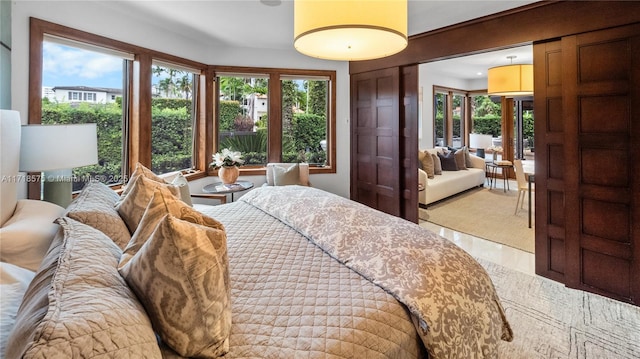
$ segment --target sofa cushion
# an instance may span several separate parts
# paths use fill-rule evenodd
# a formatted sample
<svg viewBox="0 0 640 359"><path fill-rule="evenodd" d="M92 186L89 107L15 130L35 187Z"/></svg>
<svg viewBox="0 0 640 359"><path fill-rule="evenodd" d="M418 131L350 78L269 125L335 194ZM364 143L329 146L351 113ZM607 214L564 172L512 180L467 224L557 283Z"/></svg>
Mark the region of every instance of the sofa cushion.
<svg viewBox="0 0 640 359"><path fill-rule="evenodd" d="M125 223L114 207L119 199L118 194L110 188L104 184L96 181L89 181L82 190L67 208L65 215L69 217L99 230L108 236L123 250L131 238L131 235Z"/></svg>
<svg viewBox="0 0 640 359"><path fill-rule="evenodd" d="M432 159L434 164L434 174L437 175L441 175L442 173L442 169L440 157L435 154L431 154Z"/></svg>
<svg viewBox="0 0 640 359"><path fill-rule="evenodd" d="M450 151L445 154L438 153L438 156L441 162L442 170L445 171L458 171L458 168L456 163L455 156L454 152Z"/></svg>
<svg viewBox="0 0 640 359"><path fill-rule="evenodd" d="M41 267L27 290L23 303L16 317L16 324L8 339L7 357L14 358L22 357L39 358L59 357L63 358L84 357L162 358L149 318L144 309L116 269L121 252L117 245L101 231L66 217L56 220L63 228L56 237Z"/></svg>
<svg viewBox="0 0 640 359"><path fill-rule="evenodd" d="M435 173L434 161L431 155L428 151L419 151L419 157L418 155L419 163L419 168L423 170L427 173L428 178L433 178Z"/></svg>
<svg viewBox="0 0 640 359"><path fill-rule="evenodd" d="M183 357L215 358L229 352L229 337L231 326L231 303L225 231L183 221L167 214L160 221L151 236L127 264L119 270L129 285L140 298L151 318L154 328L165 343Z"/></svg>
<svg viewBox="0 0 640 359"><path fill-rule="evenodd" d="M274 186L293 185L303 185L300 183L299 166L297 163L289 167L290 168L286 168L279 166L273 166L273 178Z"/></svg>

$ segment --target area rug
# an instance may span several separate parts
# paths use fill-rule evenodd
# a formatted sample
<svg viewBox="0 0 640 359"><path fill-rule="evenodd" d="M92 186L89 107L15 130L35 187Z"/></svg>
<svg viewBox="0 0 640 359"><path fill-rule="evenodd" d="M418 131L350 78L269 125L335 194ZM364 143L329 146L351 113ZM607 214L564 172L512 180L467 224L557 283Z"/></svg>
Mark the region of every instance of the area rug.
<svg viewBox="0 0 640 359"><path fill-rule="evenodd" d="M419 213L420 219L457 231L533 253L535 245L533 218L535 217L532 212L532 228L528 228L527 200L526 197L524 207L514 214L517 200L517 191L512 189L505 192L500 188L491 189L483 187L470 190L436 203L429 205L426 209L420 208Z"/></svg>
<svg viewBox="0 0 640 359"><path fill-rule="evenodd" d="M561 284L539 276L531 276L482 259L477 259L491 276L514 334L513 342L500 342L500 358L517 359L553 358L564 359L623 359L640 358L640 308L591 293L570 289Z"/></svg>

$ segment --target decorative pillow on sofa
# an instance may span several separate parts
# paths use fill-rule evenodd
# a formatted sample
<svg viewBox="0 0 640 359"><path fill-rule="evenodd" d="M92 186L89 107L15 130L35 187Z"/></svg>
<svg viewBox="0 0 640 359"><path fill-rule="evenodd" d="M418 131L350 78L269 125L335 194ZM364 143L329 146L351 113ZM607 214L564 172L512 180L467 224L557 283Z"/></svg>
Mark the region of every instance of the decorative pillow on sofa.
<svg viewBox="0 0 640 359"><path fill-rule="evenodd" d="M229 352L229 337L231 326L231 305L226 238L225 231L182 221L167 213L160 221L151 236L134 256L119 270L129 285L141 300L150 316L153 325L163 342L184 357L215 358Z"/></svg>
<svg viewBox="0 0 640 359"><path fill-rule="evenodd" d="M119 264L119 268L122 268L139 250L143 246L145 241L149 238L157 226L159 222L166 214L170 214L179 219L224 231L224 226L219 221L207 216L187 205L183 201L179 200L166 188L159 187L154 190L153 196L149 202L140 221L138 228L134 233L128 245L126 246Z"/></svg>
<svg viewBox="0 0 640 359"><path fill-rule="evenodd" d="M300 173L299 166L297 163L287 168L277 166L273 166L274 186L293 185L301 185L300 180Z"/></svg>
<svg viewBox="0 0 640 359"><path fill-rule="evenodd" d="M117 266L121 251L113 241L100 231L64 216L56 221L63 227L56 236L38 272L27 290L21 307L16 316L16 323L8 340L6 358L59 358L84 357L161 358L157 340L150 321L143 307L117 271Z"/></svg>
<svg viewBox="0 0 640 359"><path fill-rule="evenodd" d="M99 230L108 236L123 250L132 237L127 226L114 207L120 197L116 192L104 184L96 181L91 181L85 185L83 189L67 208L65 215L69 217Z"/></svg>
<svg viewBox="0 0 640 359"><path fill-rule="evenodd" d="M431 154L432 159L434 164L434 175L442 175L442 168L441 161L439 156L435 154Z"/></svg>
<svg viewBox="0 0 640 359"><path fill-rule="evenodd" d="M466 161L466 157L469 156L465 153L466 151L466 147L462 147L454 152L454 156L456 164L458 170L467 170Z"/></svg>
<svg viewBox="0 0 640 359"><path fill-rule="evenodd" d="M135 232L147 206L151 199L156 188L166 188L176 199L180 199L179 189L172 185L164 182L159 182L149 179L144 176L137 176L133 183L130 183L127 187L128 190L126 194L122 193L120 201L116 205L116 209L126 224L131 234Z"/></svg>
<svg viewBox="0 0 640 359"><path fill-rule="evenodd" d="M419 160L421 164L422 169L427 173L427 177L431 179L435 177L435 172L434 161L431 155L428 151L420 151L419 154Z"/></svg>
<svg viewBox="0 0 640 359"><path fill-rule="evenodd" d="M444 171L458 171L458 168L456 163L455 156L454 152L450 151L445 154L438 153L438 156L441 162L443 172Z"/></svg>

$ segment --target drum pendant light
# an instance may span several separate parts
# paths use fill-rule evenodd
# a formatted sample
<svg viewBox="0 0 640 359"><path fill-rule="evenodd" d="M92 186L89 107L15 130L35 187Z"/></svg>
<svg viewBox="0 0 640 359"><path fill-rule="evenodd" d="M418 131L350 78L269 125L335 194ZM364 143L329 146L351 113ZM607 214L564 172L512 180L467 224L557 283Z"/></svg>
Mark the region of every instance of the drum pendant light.
<svg viewBox="0 0 640 359"><path fill-rule="evenodd" d="M495 67L488 69L488 95L509 97L533 95L533 65L529 64L511 64L509 65ZM515 56L508 57L512 62Z"/></svg>
<svg viewBox="0 0 640 359"><path fill-rule="evenodd" d="M373 59L387 56L400 52L408 45L407 30L407 0L344 0L340 1L326 0L295 0L294 7L294 46L297 51L309 56L323 59L334 60L353 61Z"/></svg>

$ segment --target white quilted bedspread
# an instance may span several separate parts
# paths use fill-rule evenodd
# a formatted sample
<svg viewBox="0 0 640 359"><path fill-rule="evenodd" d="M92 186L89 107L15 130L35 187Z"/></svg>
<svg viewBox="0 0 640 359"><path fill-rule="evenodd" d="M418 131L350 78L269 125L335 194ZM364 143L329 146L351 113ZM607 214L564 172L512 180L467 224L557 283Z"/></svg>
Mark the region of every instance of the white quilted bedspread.
<svg viewBox="0 0 640 359"><path fill-rule="evenodd" d="M387 292L338 262L293 229L273 217L246 203L239 202L213 207L203 212L223 222L227 230L228 250L232 288L232 330L230 340L230 351L224 358L408 358L425 357L425 352L407 309Z"/></svg>

